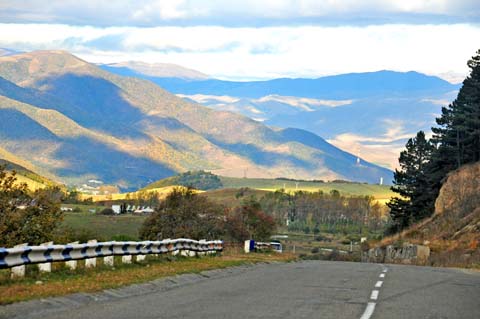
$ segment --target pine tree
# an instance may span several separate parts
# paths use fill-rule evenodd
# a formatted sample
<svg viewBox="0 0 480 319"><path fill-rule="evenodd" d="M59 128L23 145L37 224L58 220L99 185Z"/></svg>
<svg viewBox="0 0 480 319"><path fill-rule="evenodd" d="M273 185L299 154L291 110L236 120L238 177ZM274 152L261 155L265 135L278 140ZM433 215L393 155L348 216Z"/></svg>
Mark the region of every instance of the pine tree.
<svg viewBox="0 0 480 319"><path fill-rule="evenodd" d="M436 147L427 169L430 188L430 193L436 197L447 174L452 171L467 163L480 161L480 50L478 50L476 56L472 57L467 64L471 70L469 76L465 79L456 99L447 107L443 107L441 116L435 120L439 126L431 128L434 134L432 140Z"/></svg>
<svg viewBox="0 0 480 319"><path fill-rule="evenodd" d="M428 191L429 187L429 182L427 174L427 166L431 158L434 147L425 137L425 132L419 131L415 138L409 139L406 145L406 150L402 151L399 158L400 170L395 170L394 177L394 185L391 189L402 197L395 197L387 204L391 210L390 214L393 221L393 231L398 231L408 226L413 222L421 219L429 215L431 211L431 196Z"/></svg>
<svg viewBox="0 0 480 319"><path fill-rule="evenodd" d="M401 169L395 171L393 191L402 196L394 198L387 204L391 210L391 216L394 223L391 231L399 231L414 222L432 214L434 210L434 205L440 189L448 173L467 163L480 161L480 49L467 63L471 71L465 80L455 100L448 107L443 107L441 116L436 119L438 126L432 128L433 136L432 141L427 141L423 132L419 132L415 138L409 140L406 146L406 150L401 153L399 160Z"/></svg>

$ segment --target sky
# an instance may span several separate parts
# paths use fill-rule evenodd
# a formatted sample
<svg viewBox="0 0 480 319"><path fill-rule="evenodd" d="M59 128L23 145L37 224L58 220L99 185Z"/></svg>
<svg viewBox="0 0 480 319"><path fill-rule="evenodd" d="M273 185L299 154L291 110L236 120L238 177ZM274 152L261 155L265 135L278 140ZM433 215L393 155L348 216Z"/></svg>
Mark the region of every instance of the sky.
<svg viewBox="0 0 480 319"><path fill-rule="evenodd" d="M466 0L281 0L175 0L147 1L37 0L11 1L0 0L0 47L23 51L60 49L69 51L90 62L107 63L134 60L148 62L174 63L200 71L216 78L238 80L270 79L280 77L317 77L334 74L383 70L414 71L440 76L452 82L460 82L468 72L466 62L480 47L480 1Z"/></svg>

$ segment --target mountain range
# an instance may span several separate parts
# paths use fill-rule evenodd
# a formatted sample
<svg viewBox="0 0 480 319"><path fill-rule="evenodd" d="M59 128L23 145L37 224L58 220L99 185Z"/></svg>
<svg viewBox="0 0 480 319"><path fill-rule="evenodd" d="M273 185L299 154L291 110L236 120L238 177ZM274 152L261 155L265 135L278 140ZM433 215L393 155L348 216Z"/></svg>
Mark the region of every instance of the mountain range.
<svg viewBox="0 0 480 319"><path fill-rule="evenodd" d="M330 144L318 135L296 128L279 129L232 112L212 109L176 96L148 80L115 74L63 51L36 51L0 57L0 156L7 153L11 162L21 161L22 166L38 168L37 172L69 184L78 184L88 179L95 179L118 186L125 190L136 189L156 180L189 170L208 170L221 175L237 177L281 177L307 179L342 179L375 183L382 178L388 183L392 178L392 171L365 161Z"/></svg>
<svg viewBox="0 0 480 319"><path fill-rule="evenodd" d="M335 145L375 163L393 169L398 165L398 156L407 139L413 136L420 130L429 131L441 109L454 99L460 86L434 76L430 76L416 72L404 72L384 71L346 74L310 79L277 79L265 81L254 81L236 82L213 79L173 78L165 74L155 76L137 71L135 76L150 80L178 96L190 101L196 102L216 110L228 111L244 115L270 126L284 128L295 127L315 133ZM108 69L105 65L99 66L116 73L119 69ZM121 74L128 74L128 67L124 67Z"/></svg>

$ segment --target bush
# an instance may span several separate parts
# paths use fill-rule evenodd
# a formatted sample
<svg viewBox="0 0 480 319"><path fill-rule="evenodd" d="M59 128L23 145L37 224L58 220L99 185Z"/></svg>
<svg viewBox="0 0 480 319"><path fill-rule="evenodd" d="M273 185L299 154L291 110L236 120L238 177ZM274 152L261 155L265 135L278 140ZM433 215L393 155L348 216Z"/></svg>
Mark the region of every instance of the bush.
<svg viewBox="0 0 480 319"><path fill-rule="evenodd" d="M261 206L255 199L251 198L244 201L240 207L238 207L228 215L225 227L229 236L235 241L243 241L247 239L264 240L268 240L273 233L276 227L275 221L272 216L266 214L262 211Z"/></svg>
<svg viewBox="0 0 480 319"><path fill-rule="evenodd" d="M140 230L140 237L145 240L159 240L165 238L180 238L203 239L217 239L224 232L223 227L223 210L221 206L212 202L206 197L197 195L191 188L174 188L172 192L162 201L156 211L146 219Z"/></svg>
<svg viewBox="0 0 480 319"><path fill-rule="evenodd" d="M114 209L108 208L106 208L102 210L97 214L102 215L113 215L116 213L112 210Z"/></svg>
<svg viewBox="0 0 480 319"><path fill-rule="evenodd" d="M53 233L62 220L63 214L60 209L60 202L63 195L62 191L57 187L50 187L32 192L28 188L26 184L18 185L15 172L10 173L6 171L5 166L0 166L0 246L9 247L23 243L36 244L51 241L53 237Z"/></svg>

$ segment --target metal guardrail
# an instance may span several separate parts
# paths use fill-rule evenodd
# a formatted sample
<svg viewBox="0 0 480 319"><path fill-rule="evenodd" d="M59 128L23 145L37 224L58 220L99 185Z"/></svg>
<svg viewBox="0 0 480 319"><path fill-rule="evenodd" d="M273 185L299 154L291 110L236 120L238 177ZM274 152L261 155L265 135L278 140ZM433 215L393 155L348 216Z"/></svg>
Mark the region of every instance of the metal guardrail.
<svg viewBox="0 0 480 319"><path fill-rule="evenodd" d="M256 250L261 250L270 249L277 252L283 252L283 250L282 245L278 242L256 242L255 241L254 246Z"/></svg>
<svg viewBox="0 0 480 319"><path fill-rule="evenodd" d="M146 241L136 242L132 241L124 242L116 242L118 241L78 244L56 245L26 246L17 246L13 248L0 248L0 269L32 264L57 262L86 259L99 257L135 255L162 254L182 250L187 250L197 252L219 252L223 250L223 241L219 240L211 241L185 239L181 238L179 239L168 239L160 241Z"/></svg>
<svg viewBox="0 0 480 319"><path fill-rule="evenodd" d="M283 248L281 243L279 242L257 242L253 240L246 240L244 244L244 251L247 253L257 251L268 250L272 250L276 252L282 253L283 252Z"/></svg>

